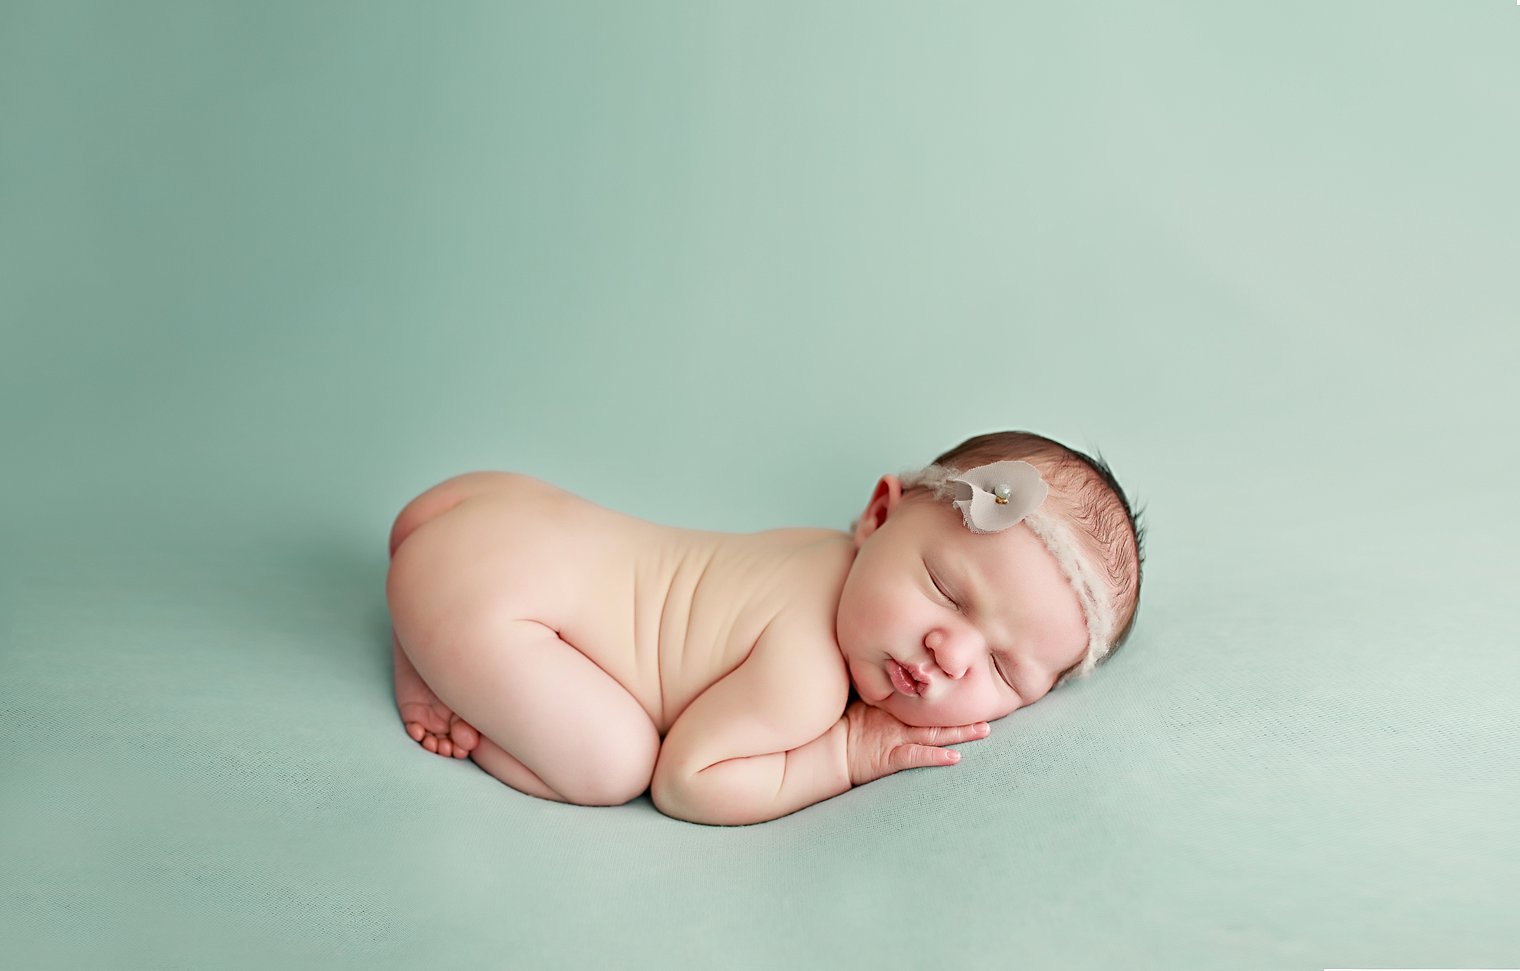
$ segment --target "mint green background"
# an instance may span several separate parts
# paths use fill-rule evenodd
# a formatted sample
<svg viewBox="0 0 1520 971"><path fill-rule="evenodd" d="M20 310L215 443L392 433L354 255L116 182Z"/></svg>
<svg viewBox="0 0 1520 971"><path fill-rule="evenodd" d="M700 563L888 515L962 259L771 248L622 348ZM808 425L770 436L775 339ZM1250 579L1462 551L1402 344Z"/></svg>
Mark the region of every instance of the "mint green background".
<svg viewBox="0 0 1520 971"><path fill-rule="evenodd" d="M1519 966L1515 568L1517 273L1520 262L1520 8L1503 2L1030 4L7 3L0 4L0 652L0 939L10 968L402 967L416 966L1258 968ZM1002 722L953 769L906 772L763 826L716 830L665 819L646 801L596 810L539 802L411 744L393 711L383 584L389 520L418 491L469 468L516 468L658 522L731 530L849 523L879 474L918 465L971 433L1028 427L1107 457L1151 528L1140 622L1113 664Z"/></svg>

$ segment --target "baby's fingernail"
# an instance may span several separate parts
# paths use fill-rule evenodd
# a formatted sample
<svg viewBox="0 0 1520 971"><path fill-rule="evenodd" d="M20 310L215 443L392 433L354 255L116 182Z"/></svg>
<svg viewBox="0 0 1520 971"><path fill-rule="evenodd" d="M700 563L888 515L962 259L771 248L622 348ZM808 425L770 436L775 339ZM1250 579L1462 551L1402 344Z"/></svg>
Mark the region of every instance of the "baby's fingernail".
<svg viewBox="0 0 1520 971"><path fill-rule="evenodd" d="M960 758L960 753L950 749L947 753L948 761L952 763L958 762Z"/></svg>

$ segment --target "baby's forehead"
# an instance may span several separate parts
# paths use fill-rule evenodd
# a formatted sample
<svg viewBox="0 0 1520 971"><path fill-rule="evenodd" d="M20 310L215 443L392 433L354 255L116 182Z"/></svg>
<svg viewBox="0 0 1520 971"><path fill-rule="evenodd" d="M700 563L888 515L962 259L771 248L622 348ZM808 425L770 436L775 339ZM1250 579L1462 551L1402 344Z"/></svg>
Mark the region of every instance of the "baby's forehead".
<svg viewBox="0 0 1520 971"><path fill-rule="evenodd" d="M1024 579L1028 573L1049 567L1058 571L1058 565L1037 536L1023 523L995 533L974 533L961 522L958 513L955 524L936 530L934 547L954 566L974 575L979 580L994 587Z"/></svg>

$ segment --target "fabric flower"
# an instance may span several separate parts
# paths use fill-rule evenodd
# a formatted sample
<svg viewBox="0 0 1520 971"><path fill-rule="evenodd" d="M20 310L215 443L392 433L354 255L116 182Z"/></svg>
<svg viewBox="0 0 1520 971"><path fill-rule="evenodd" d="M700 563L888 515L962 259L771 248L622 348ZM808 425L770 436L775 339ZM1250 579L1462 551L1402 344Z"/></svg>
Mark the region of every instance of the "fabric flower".
<svg viewBox="0 0 1520 971"><path fill-rule="evenodd" d="M959 473L949 480L955 491L953 505L961 511L966 525L975 533L996 533L1011 527L1039 508L1048 494L1049 487L1035 467L1025 461L1000 461Z"/></svg>

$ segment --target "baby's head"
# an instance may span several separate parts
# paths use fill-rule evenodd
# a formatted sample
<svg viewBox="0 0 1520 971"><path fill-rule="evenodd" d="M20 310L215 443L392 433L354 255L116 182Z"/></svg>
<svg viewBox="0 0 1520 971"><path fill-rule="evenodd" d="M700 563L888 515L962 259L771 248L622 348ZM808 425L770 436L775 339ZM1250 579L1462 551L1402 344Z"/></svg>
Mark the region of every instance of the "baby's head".
<svg viewBox="0 0 1520 971"><path fill-rule="evenodd" d="M859 697L914 725L957 725L998 718L1037 700L1064 681L1087 675L1127 641L1137 610L1143 559L1144 528L1105 462L1029 432L1001 432L974 437L936 458L929 467L880 478L862 517L850 526L857 552L840 597L835 631Z"/></svg>

